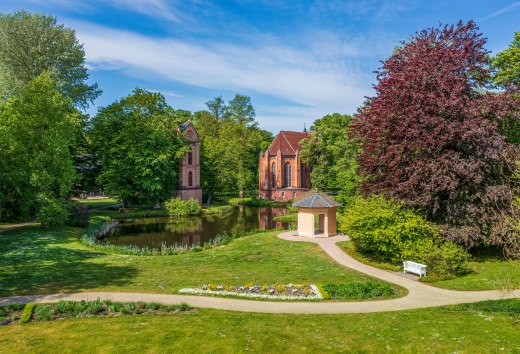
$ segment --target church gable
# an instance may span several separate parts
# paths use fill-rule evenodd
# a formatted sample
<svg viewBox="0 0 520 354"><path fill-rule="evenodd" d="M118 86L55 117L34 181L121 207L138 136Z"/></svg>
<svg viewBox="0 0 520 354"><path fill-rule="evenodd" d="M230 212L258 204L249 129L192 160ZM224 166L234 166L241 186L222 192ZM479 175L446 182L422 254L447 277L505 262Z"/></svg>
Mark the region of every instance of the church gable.
<svg viewBox="0 0 520 354"><path fill-rule="evenodd" d="M308 133L304 132L280 131L271 144L267 150L270 155L277 155L279 150L281 152L282 156L287 155L295 155L297 151L301 151L300 141L309 137Z"/></svg>

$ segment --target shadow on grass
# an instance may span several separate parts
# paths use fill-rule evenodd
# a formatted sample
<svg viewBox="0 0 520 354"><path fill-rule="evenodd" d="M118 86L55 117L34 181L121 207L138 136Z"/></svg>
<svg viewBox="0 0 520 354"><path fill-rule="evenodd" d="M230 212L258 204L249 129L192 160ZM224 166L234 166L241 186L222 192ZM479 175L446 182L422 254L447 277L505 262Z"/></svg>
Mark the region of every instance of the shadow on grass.
<svg viewBox="0 0 520 354"><path fill-rule="evenodd" d="M0 296L9 296L31 294L41 294L61 292L71 292L111 285L116 286L124 285L137 274L137 270L132 265L118 266L102 263L102 258L107 257L106 254L83 249L77 242L79 229L64 227L60 228L46 229L35 227L28 227L23 229L7 231L0 238Z"/></svg>

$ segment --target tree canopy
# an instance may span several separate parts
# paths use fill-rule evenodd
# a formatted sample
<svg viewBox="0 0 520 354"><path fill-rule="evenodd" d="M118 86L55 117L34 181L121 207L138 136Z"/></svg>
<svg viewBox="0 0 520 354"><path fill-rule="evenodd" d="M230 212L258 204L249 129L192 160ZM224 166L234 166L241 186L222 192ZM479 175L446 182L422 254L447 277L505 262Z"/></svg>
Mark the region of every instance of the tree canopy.
<svg viewBox="0 0 520 354"><path fill-rule="evenodd" d="M174 111L166 102L162 95L137 88L128 96L106 107L100 109L98 113L92 120L89 134L93 145L94 153L100 164L99 182L105 187L108 194L119 197L125 204L152 204L169 199L178 183L178 172L180 160L188 149L188 144L178 131L180 124L185 120L185 111Z"/></svg>
<svg viewBox="0 0 520 354"><path fill-rule="evenodd" d="M317 188L320 190L329 190L338 192L338 201L344 204L348 204L351 198L357 194L359 182L359 178L356 173L357 165L355 158L358 149L356 143L346 135L353 117L335 113L334 114L325 116L315 121L310 129L310 138L301 142L303 149L301 153L302 159L312 167L311 178L313 188Z"/></svg>
<svg viewBox="0 0 520 354"><path fill-rule="evenodd" d="M483 244L500 244L505 231L502 219L508 216L514 191L509 187L519 151L498 130L498 123L510 114L510 109L518 109L517 104L508 94L481 93L489 81L489 56L484 47L486 41L478 31L478 27L471 22L423 30L407 41L384 63L377 76L376 95L369 99L352 124L352 134L363 145L358 161L363 179L363 192L376 193L401 199L409 206L422 209L429 220L445 225L448 238L468 246Z"/></svg>
<svg viewBox="0 0 520 354"><path fill-rule="evenodd" d="M495 72L493 79L497 84L506 89L515 92L520 91L520 31L515 33L513 41L507 49L497 54L492 60L492 66ZM520 98L520 92L518 97Z"/></svg>
<svg viewBox="0 0 520 354"><path fill-rule="evenodd" d="M8 14L0 14L0 89L5 95L22 90L24 86L45 72L49 72L57 87L63 96L71 100L77 107L84 108L94 101L101 93L96 84L91 85L87 84L88 74L85 64L85 53L82 45L78 42L74 30L57 24L56 18L41 14L32 14L23 10Z"/></svg>
<svg viewBox="0 0 520 354"><path fill-rule="evenodd" d="M240 193L257 188L258 180L258 156L261 150L266 149L272 139L272 133L259 129L255 117L255 112L250 97L237 94L226 106L220 96L206 103L208 110L194 113L194 122L201 139L201 178L203 190L211 196L217 193Z"/></svg>
<svg viewBox="0 0 520 354"><path fill-rule="evenodd" d="M48 73L44 73L23 87L19 95L12 95L0 110L0 217L13 218L45 213L45 209L50 206L59 209L58 200L68 197L75 177L75 172L71 150L75 144L81 128L81 115L59 91L57 86Z"/></svg>

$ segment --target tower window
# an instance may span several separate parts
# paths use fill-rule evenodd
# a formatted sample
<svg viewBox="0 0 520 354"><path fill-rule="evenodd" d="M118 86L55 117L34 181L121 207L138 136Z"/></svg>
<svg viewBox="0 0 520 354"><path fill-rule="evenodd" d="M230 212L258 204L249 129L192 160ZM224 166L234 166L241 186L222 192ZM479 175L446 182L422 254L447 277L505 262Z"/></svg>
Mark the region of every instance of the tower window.
<svg viewBox="0 0 520 354"><path fill-rule="evenodd" d="M191 151L189 152L188 153L188 164L191 165L193 164L193 155Z"/></svg>
<svg viewBox="0 0 520 354"><path fill-rule="evenodd" d="M189 187L193 186L193 175L191 171L188 174L188 186L191 186Z"/></svg>

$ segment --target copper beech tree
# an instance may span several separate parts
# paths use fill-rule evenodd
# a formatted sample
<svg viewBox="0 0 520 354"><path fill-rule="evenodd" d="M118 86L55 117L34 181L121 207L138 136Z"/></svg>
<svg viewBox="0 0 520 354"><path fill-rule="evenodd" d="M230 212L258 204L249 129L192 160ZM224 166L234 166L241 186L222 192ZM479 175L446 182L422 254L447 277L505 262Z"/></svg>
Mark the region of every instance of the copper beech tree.
<svg viewBox="0 0 520 354"><path fill-rule="evenodd" d="M377 73L378 82L375 86L376 95L368 99L352 124L351 133L362 145L362 151L357 158L363 178L362 191L401 199L407 206L422 209L429 220L444 226L448 240L470 247L486 244L504 245L512 231L509 221L514 193L513 177L519 150L501 132L501 127L518 117L518 103L508 93L486 92L489 76L489 52L483 48L486 42L473 21L423 30L397 48Z"/></svg>

